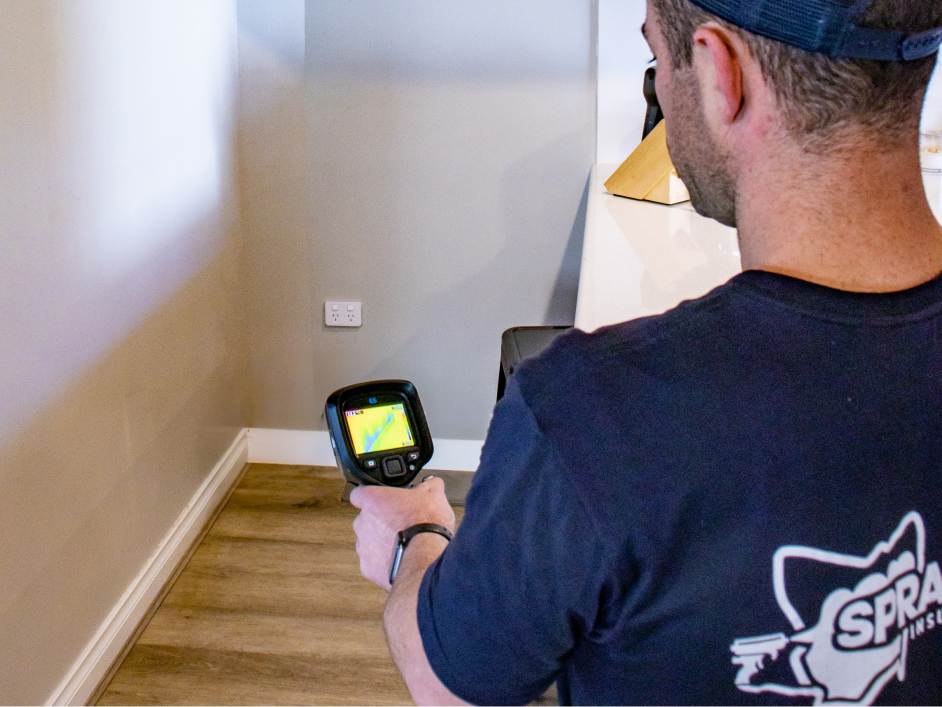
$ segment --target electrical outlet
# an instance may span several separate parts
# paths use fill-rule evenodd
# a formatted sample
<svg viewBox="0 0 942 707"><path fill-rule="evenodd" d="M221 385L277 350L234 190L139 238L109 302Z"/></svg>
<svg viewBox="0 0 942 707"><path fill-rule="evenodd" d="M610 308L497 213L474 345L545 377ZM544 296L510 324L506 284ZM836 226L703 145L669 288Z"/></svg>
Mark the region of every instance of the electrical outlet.
<svg viewBox="0 0 942 707"><path fill-rule="evenodd" d="M335 302L327 301L325 304L325 325L333 327L361 327L361 302Z"/></svg>

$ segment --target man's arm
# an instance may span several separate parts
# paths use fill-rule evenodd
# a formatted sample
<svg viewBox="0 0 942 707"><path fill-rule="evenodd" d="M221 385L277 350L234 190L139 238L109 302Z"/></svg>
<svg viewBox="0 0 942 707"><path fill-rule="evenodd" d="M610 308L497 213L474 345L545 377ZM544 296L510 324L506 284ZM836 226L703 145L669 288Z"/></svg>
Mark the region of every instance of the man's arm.
<svg viewBox="0 0 942 707"><path fill-rule="evenodd" d="M425 653L418 626L417 615L418 592L425 572L448 545L444 537L433 533L421 533L413 538L404 552L395 583L391 588L388 579L398 532L419 523L436 523L455 530L455 516L444 494L444 482L434 477L411 490L361 486L351 491L350 502L362 511L354 522L361 571L363 575L390 593L384 616L384 625L390 650L411 693L417 704L447 705L466 704L454 696L440 681L432 670Z"/></svg>
<svg viewBox="0 0 942 707"><path fill-rule="evenodd" d="M524 704L538 698L558 675L585 630L597 625L600 598L611 561L606 545L554 446L547 440L513 380L495 412L468 500L464 521L449 546L438 535L418 534L407 549L387 608L386 623L391 650L417 701L445 702L447 697L426 690L427 660L459 697L481 704ZM452 529L453 515L440 480L432 479L411 490L375 487L354 489L350 502L364 510L354 523L363 575L388 590L388 575L397 533L417 523L433 522ZM435 561L433 577L425 571Z"/></svg>
<svg viewBox="0 0 942 707"><path fill-rule="evenodd" d="M442 552L447 545L447 539L433 533L422 533L413 538L405 553L396 579L389 596L384 615L384 622L389 649L417 705L462 705L467 704L452 694L441 682L433 671L427 659L419 631L417 616L418 592L426 570Z"/></svg>

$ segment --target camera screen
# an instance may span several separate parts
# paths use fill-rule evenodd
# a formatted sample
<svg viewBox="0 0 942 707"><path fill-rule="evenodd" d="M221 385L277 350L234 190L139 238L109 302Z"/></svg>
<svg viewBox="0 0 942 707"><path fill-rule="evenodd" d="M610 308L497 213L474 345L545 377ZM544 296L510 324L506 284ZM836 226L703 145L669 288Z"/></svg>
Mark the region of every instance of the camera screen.
<svg viewBox="0 0 942 707"><path fill-rule="evenodd" d="M400 403L345 411L345 419L354 445L355 453L359 455L411 446L415 444L403 404Z"/></svg>

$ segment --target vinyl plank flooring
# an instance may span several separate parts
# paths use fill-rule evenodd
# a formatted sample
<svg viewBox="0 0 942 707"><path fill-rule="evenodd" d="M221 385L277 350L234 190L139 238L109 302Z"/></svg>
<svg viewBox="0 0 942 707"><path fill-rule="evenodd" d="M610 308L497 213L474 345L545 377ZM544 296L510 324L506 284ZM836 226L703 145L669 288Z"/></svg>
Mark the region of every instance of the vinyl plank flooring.
<svg viewBox="0 0 942 707"><path fill-rule="evenodd" d="M410 696L386 648L381 624L386 593L360 576L352 523L358 511L339 500L344 486L335 468L253 464L99 699L101 705L202 704L287 704L411 704Z"/></svg>
<svg viewBox="0 0 942 707"><path fill-rule="evenodd" d="M122 666L123 679L108 689L99 704L151 705L226 705L411 704L405 685L395 690L393 683L399 679L395 666L377 662L350 663L346 656L315 660L308 655L281 655L274 659L269 655L239 651L159 646L136 646Z"/></svg>
<svg viewBox="0 0 942 707"><path fill-rule="evenodd" d="M344 484L335 468L252 464L97 702L104 705L409 705L412 699L386 647L382 621L386 593L360 576L352 523L358 510L340 500ZM458 475L450 487L450 498L461 501L467 488L467 475ZM534 704L559 704L554 689ZM459 522L464 508L455 508Z"/></svg>
<svg viewBox="0 0 942 707"><path fill-rule="evenodd" d="M185 633L187 646L202 650L230 651L277 656L286 656L335 651L365 660L382 661L388 656L385 642L376 642L375 620L372 616L363 618L301 617L259 613L241 613L211 609L189 609L165 606L149 625L139 645L158 646L174 645Z"/></svg>

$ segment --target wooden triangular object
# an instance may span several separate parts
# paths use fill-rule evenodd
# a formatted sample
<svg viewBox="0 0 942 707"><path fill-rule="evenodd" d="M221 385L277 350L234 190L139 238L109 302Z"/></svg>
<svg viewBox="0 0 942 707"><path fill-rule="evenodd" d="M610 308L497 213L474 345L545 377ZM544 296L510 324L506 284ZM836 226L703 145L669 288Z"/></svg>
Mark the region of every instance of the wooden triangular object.
<svg viewBox="0 0 942 707"><path fill-rule="evenodd" d="M689 200L689 193L675 171L667 149L665 124L662 120L645 138L605 184L609 192L615 195L667 204L674 204Z"/></svg>

